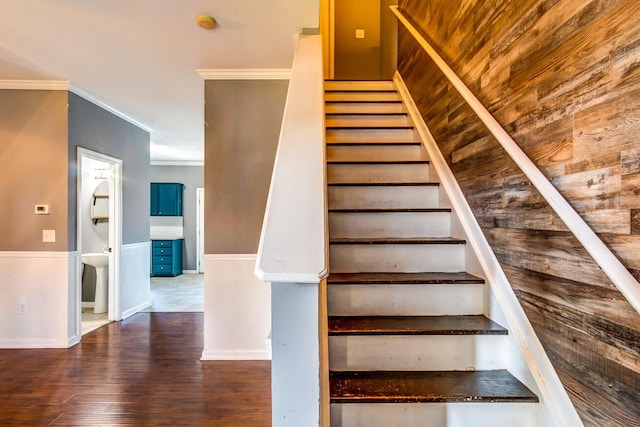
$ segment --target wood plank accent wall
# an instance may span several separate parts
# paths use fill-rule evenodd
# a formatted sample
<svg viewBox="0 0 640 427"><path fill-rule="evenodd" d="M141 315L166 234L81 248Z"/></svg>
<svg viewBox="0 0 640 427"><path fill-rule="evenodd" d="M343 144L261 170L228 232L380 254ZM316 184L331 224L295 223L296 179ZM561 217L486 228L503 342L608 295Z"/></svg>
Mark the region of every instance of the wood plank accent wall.
<svg viewBox="0 0 640 427"><path fill-rule="evenodd" d="M640 277L640 143L637 138L640 128L640 11L636 0L461 0L401 0L399 6L549 179L636 277ZM411 36L404 29L399 32L399 70L467 198L529 318L586 426L640 426L640 316L616 289Z"/></svg>

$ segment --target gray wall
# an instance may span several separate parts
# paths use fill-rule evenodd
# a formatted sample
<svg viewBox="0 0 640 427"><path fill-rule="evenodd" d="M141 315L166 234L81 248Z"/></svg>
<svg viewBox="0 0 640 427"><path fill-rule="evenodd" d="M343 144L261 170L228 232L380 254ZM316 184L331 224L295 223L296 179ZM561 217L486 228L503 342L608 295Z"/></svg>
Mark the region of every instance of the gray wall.
<svg viewBox="0 0 640 427"><path fill-rule="evenodd" d="M77 147L82 147L123 160L123 245L149 241L149 217L150 195L149 187L150 161L150 138L149 133L82 98L69 92L69 143L68 147L69 169L69 248L76 250L76 209Z"/></svg>
<svg viewBox="0 0 640 427"><path fill-rule="evenodd" d="M0 90L0 188L0 251L64 251L73 250L68 241L68 215L67 97L67 91L21 90ZM52 229L56 231L56 243L42 243L42 229ZM34 215L34 204L50 204L51 215Z"/></svg>
<svg viewBox="0 0 640 427"><path fill-rule="evenodd" d="M204 166L178 166L152 165L150 169L150 182L179 182L185 184L183 199L184 235L185 239L183 249L183 268L186 270L196 270L197 266L197 236L196 232L197 224L197 198L196 189L204 187Z"/></svg>
<svg viewBox="0 0 640 427"><path fill-rule="evenodd" d="M205 131L205 254L255 254L257 250L284 108L289 81L243 80L239 81L205 81L205 120L208 125Z"/></svg>

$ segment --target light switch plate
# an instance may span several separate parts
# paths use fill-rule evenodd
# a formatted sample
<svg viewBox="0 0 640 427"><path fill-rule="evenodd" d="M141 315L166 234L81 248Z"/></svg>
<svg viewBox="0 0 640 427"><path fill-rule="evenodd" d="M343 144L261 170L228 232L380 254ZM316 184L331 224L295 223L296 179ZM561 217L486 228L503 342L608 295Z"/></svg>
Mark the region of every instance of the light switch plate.
<svg viewBox="0 0 640 427"><path fill-rule="evenodd" d="M55 230L42 230L42 241L45 242L55 242L56 240L56 235Z"/></svg>
<svg viewBox="0 0 640 427"><path fill-rule="evenodd" d="M45 204L40 204L42 205L35 205L35 214L40 215L47 215L50 213L50 209L49 205Z"/></svg>
<svg viewBox="0 0 640 427"><path fill-rule="evenodd" d="M364 39L365 37L365 30L363 29L356 29L355 33L355 37L358 39Z"/></svg>

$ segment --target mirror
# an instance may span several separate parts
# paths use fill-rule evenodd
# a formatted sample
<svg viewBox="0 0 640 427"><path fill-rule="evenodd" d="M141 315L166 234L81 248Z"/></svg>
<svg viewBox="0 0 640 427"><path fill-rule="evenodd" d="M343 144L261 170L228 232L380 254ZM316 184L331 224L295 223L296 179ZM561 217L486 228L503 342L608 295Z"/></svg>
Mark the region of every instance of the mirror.
<svg viewBox="0 0 640 427"><path fill-rule="evenodd" d="M107 179L98 185L94 191L91 202L91 220L94 225L96 231L102 239L108 241L109 235L109 183Z"/></svg>

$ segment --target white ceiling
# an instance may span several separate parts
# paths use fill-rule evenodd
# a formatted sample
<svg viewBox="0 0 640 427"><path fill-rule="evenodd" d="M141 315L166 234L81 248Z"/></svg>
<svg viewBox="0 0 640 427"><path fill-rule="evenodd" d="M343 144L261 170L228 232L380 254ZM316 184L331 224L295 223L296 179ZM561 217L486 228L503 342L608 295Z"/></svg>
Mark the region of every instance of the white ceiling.
<svg viewBox="0 0 640 427"><path fill-rule="evenodd" d="M291 67L296 37L303 27L318 27L320 0L16 0L0 0L0 80L24 80L39 79L68 80L75 92L108 105L151 130L151 161L202 161L204 132L203 111L203 81L196 69L285 69ZM195 19L200 12L216 18L219 27L207 32L196 25Z"/></svg>

